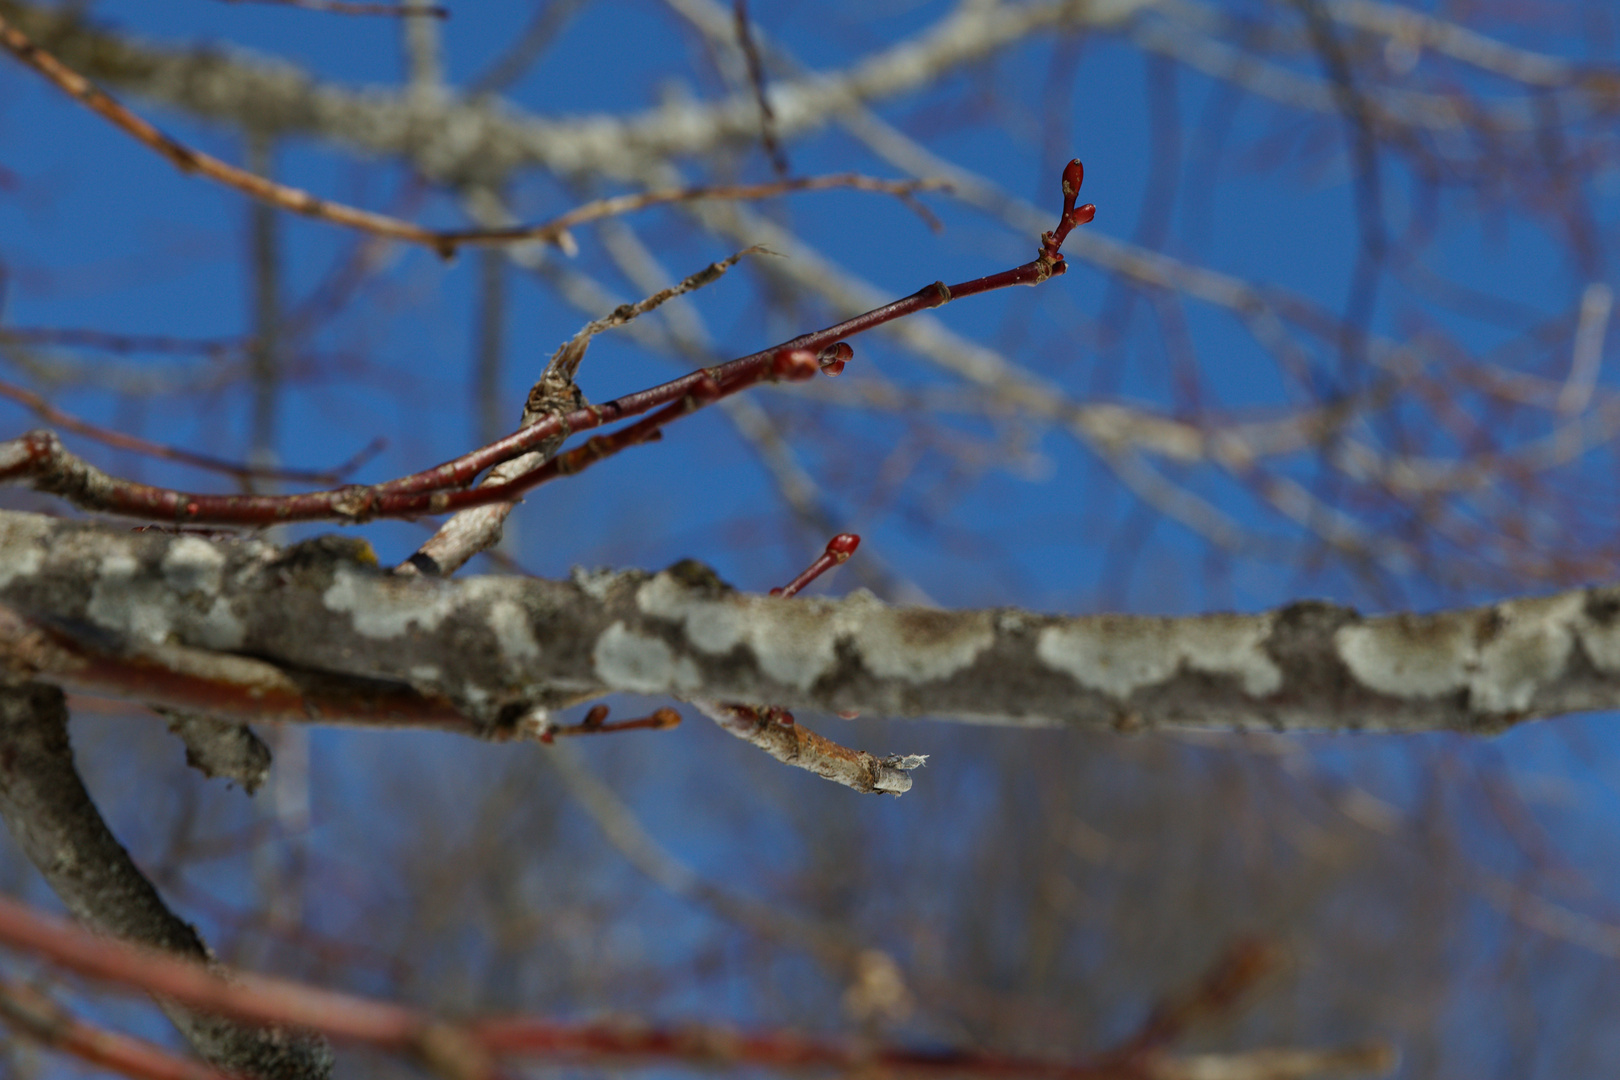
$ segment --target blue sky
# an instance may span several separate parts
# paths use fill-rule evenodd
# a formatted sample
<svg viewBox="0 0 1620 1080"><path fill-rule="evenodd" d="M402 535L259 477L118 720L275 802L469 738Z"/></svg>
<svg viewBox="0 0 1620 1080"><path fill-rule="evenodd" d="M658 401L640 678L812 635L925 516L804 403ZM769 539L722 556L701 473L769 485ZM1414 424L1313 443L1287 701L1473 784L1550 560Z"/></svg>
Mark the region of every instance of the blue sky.
<svg viewBox="0 0 1620 1080"><path fill-rule="evenodd" d="M786 389L758 394L821 484L842 527L864 535L862 552L905 574L940 604L1181 613L1218 607L1261 608L1310 594L1366 607L1476 602L1548 584L1441 580L1421 569L1372 585L1344 566L1264 553L1221 557L1188 529L1147 513L1098 458L1065 434L1032 431L1022 464L952 470L953 450L994 433L974 418L907 424L889 414L799 404ZM171 167L18 66L0 66L0 256L6 268L3 323L196 337L239 337L250 324L243 198ZM474 445L468 387L477 261L397 247L382 273L300 347L283 401L276 449L290 466L330 466L383 434L390 445L357 479L379 480L434 464ZM1086 162L1084 198L1100 208L1091 230L1126 241L1142 234L1155 126L1142 53L1121 40L1038 38L878 111L943 155L1057 214L1057 167L1071 154ZM1222 131L1219 90L1206 78L1177 69L1173 98L1183 153L1162 246L1176 256L1343 309L1359 241L1350 168L1339 123L1242 98ZM665 439L534 494L515 518L513 555L534 572L559 576L575 564L660 566L694 555L743 588L763 589L787 579L823 541L791 523L767 471L716 410L673 427ZM1496 872L1519 874L1524 853L1458 786L1500 778L1596 890L1577 899L1602 915L1620 893L1612 866L1616 747L1609 715L1526 726L1486 745L1451 737L1302 739L1313 776L1358 778L1404 812L1413 831L1434 788L1463 803L1448 824L1487 823L1458 844ZM1390 234L1432 224L1436 238L1417 260L1458 284L1511 300L1485 318L1462 318L1386 278L1372 325L1392 337L1440 327L1475 355L1571 309L1591 280L1617 284L1612 264L1579 273L1541 208L1456 193L1427 210L1405 162L1386 153L1381 172ZM1077 261L1064 279L951 305L939 317L1073 395L1179 408L1159 324L1139 298L1120 343L1099 351L1097 334L1112 301L1109 277ZM663 6L610 0L585 6L510 96L515 108L562 115L646 109L668 94L710 99L724 90L708 47ZM900 297L933 280L962 281L1026 260L1037 242L941 194L922 197L946 226L937 234L885 196L834 191L777 201L766 211L854 272ZM657 781L656 763L694 771L717 754L740 771L744 803L786 790L810 800L805 777L780 782L710 730L583 750L588 761L638 778L630 797L675 851L717 877L742 861L752 888L796 864L791 827L762 813L757 827L716 818L688 772ZM397 85L402 73L397 24L255 5L188 0L168 5L99 3L95 17L163 42L218 42L287 60L345 86ZM952 793L859 804L874 836L963 828L1001 804L981 772L1019 750L1013 733L965 734L916 723L848 729L938 755L918 785ZM443 739L320 732L314 738L318 825L309 847L339 860L376 821L357 822L380 772L454 761L475 778L498 765L500 748L448 746ZM106 367L54 399L87 419L236 458L246 454L247 391L240 384L138 398L115 393ZM753 3L761 25L813 68L837 67L931 23L949 4ZM465 222L454 199L438 191L415 197L404 170L306 140L277 148L277 176L321 195L449 227ZM1189 303L1185 319L1210 409L1258 418L1300 399L1231 314ZM793 314L762 303L762 275L746 263L692 300L722 351L739 355L844 315L808 301ZM505 383L513 417L546 356L586 318L516 271L510 273ZM528 5L457 6L442 31L451 84L478 74L528 20ZM281 216L287 305L307 301L355 241L339 228ZM580 383L596 401L670 378L682 369L612 333L593 343ZM629 219L675 280L736 248L692 229L676 211L654 211ZM787 146L794 172L894 172L852 139L831 129ZM1164 470L1233 512L1242 524L1290 543L1300 537L1208 465ZM867 368L910 388L946 385L936 371L876 336L856 341L849 385ZM1556 952L1529 965L1544 1002L1610 975L1607 960ZM129 104L187 142L233 162L244 156L236 135L124 95ZM1612 460L1604 449L1566 471L1558 482L1594 501L1593 520L1613 523ZM1612 136L1583 193L1604 241L1613 236L1620 184ZM544 219L585 197L550 178L523 176L511 190L519 217ZM1613 44L1549 17L1543 41L1518 43L1612 64ZM207 364L149 355L119 361L116 372L206 381ZM1499 912L1458 889L1483 926L1467 939L1488 953L1518 941ZM628 300L640 292L608 267L597 231L579 230L579 261ZM97 457L133 476L203 489L217 480L125 457ZM368 528L384 559L401 558L428 534L415 524ZM423 803L453 817L479 787L458 776L423 791ZM681 1005L753 1017L745 983L732 982L726 1001L700 996ZM1526 359L1525 369L1559 379L1567 337ZM730 162L742 179L769 179L764 154L745 147ZM1459 1028L1496 999L1458 991ZM21 410L0 403L7 431L34 425ZM1315 467L1304 455L1283 473L1309 482ZM1387 920L1414 933L1414 914L1393 907ZM1156 777L1121 766L1147 793ZM1492 1041L1467 1049L1490 1061Z"/></svg>

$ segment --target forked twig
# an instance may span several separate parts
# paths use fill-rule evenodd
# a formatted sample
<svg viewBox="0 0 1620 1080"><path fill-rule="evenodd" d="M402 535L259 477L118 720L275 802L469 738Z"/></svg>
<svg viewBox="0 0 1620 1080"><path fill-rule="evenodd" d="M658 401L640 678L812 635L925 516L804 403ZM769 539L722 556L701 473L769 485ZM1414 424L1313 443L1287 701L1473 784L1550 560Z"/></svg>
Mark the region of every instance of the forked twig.
<svg viewBox="0 0 1620 1080"><path fill-rule="evenodd" d="M564 416L585 404L574 380L592 336L624 324L672 299L715 281L746 255L766 252L763 248L751 247L708 266L677 283L635 303L621 304L607 315L591 321L553 353L541 375L527 395L519 426L528 427L550 416ZM396 572L448 576L478 554L494 548L502 538L505 520L516 506L516 500L506 500L458 512L445 522ZM503 486L530 475L551 462L571 431L567 428L525 452L498 464L479 483L480 487ZM587 445L587 454L605 455L643 438L630 439L620 432L620 441L604 453L604 441L593 438ZM591 462L577 463L578 452L570 456L570 467L560 475L580 469ZM656 438L659 424L645 438ZM533 483L543 483L549 477L535 477Z"/></svg>
<svg viewBox="0 0 1620 1080"><path fill-rule="evenodd" d="M548 478L537 471L505 484L465 489L486 469L533 450L558 437L635 416L693 396L693 409L707 403L697 397L717 385L717 399L766 381L811 379L843 339L956 299L1017 285L1037 285L1068 270L1059 246L1072 228L1093 218L1095 206L1074 206L1083 174L1079 160L1073 160L1063 174L1064 209L1057 228L1044 234L1035 261L952 286L937 281L906 297L834 325L711 368L704 368L662 385L563 415L552 414L520 431L432 469L376 486L357 486L296 495L204 495L157 488L111 477L66 451L52 432L36 431L0 444L0 482L29 481L35 489L59 495L86 509L175 523L257 525L313 520L363 521L374 518L446 513L512 499Z"/></svg>
<svg viewBox="0 0 1620 1080"><path fill-rule="evenodd" d="M891 755L884 757L842 746L798 724L793 715L780 707L696 700L692 704L726 731L752 744L778 760L864 793L902 794L912 787L910 772L925 765L928 755ZM772 596L790 598L831 568L847 561L861 543L858 535L843 532L830 540L823 553L785 587L771 589Z"/></svg>

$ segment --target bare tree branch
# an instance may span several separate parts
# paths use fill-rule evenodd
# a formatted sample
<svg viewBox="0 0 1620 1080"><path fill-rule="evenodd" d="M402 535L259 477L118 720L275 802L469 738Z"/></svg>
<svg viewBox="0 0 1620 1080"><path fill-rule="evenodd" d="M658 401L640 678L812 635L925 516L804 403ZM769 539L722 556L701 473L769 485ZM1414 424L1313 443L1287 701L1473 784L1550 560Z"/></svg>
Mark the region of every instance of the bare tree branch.
<svg viewBox="0 0 1620 1080"><path fill-rule="evenodd" d="M1493 732L1526 719L1620 706L1620 589L1611 585L1433 615L1363 616L1348 608L1308 601L1258 615L1061 617L1014 610L952 612L888 607L863 592L834 602L736 594L690 563L656 575L634 572L579 575L573 582L477 577L452 581L392 577L344 543L317 541L289 548L150 533L131 535L89 525L7 512L0 520L0 601L82 650L93 644L106 659L88 672L11 647L8 664L75 689L196 708L197 696L165 701L175 684L151 677L184 657L193 681L255 663L286 683L288 672L396 689L393 701L443 702L478 730L502 730L527 713L614 691L725 701L764 701L790 708L1124 728L1159 725ZM292 696L260 705L267 714L298 718ZM356 712L427 715L366 700ZM340 694L323 715L343 718ZM235 715L225 700L211 714Z"/></svg>
<svg viewBox="0 0 1620 1080"><path fill-rule="evenodd" d="M784 1032L745 1033L699 1026L660 1028L625 1022L569 1023L527 1016L495 1017L458 1025L413 1008L247 973L227 979L196 964L128 946L106 945L11 900L0 897L0 941L44 955L81 974L157 993L253 1022L303 1024L340 1039L411 1054L439 1073L460 1078L490 1078L494 1058L526 1058L558 1063L625 1062L650 1065L675 1062L730 1063L772 1069L878 1070L911 1076L983 1075L1051 1080L1276 1080L1317 1075L1384 1073L1394 1064L1388 1047L1373 1045L1327 1050L1269 1050L1237 1055L1206 1055L1183 1059L1161 1051L1067 1061L964 1051L923 1050L812 1039Z"/></svg>
<svg viewBox="0 0 1620 1080"><path fill-rule="evenodd" d="M57 688L35 683L0 688L0 809L10 833L76 918L105 933L202 962L211 956L194 929L171 912L104 823L77 774L69 744L65 700ZM159 1002L195 1049L221 1068L269 1080L320 1080L331 1075L331 1051L318 1039L278 1028L247 1027L166 1001Z"/></svg>

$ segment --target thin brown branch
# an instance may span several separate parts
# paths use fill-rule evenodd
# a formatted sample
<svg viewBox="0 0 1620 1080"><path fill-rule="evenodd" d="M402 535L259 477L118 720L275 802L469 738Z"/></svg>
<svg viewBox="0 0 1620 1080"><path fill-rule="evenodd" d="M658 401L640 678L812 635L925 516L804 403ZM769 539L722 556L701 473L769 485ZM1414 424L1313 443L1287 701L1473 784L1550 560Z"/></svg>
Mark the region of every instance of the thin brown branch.
<svg viewBox="0 0 1620 1080"><path fill-rule="evenodd" d="M753 36L746 0L734 0L734 19L738 44L745 59L749 80L753 90L760 115L761 140L773 168L779 176L786 178L791 171L790 164L775 135L775 115L767 97L762 57Z"/></svg>
<svg viewBox="0 0 1620 1080"><path fill-rule="evenodd" d="M170 1053L158 1045L95 1026L77 1018L44 995L26 986L0 980L0 1017L18 1033L45 1046L66 1053L89 1063L138 1080L233 1080L232 1076L195 1060Z"/></svg>
<svg viewBox="0 0 1620 1080"><path fill-rule="evenodd" d="M1204 1072L1190 1073L1182 1060L1156 1053L1126 1063L1104 1058L1074 1062L965 1051L927 1050L810 1038L779 1031L751 1033L694 1025L661 1028L627 1022L563 1023L527 1016L492 1018L457 1026L409 1007L249 973L214 974L201 965L94 937L8 898L0 897L0 942L42 956L81 975L155 994L252 1023L304 1027L343 1040L413 1055L437 1071L464 1077L490 1077L495 1059L526 1058L556 1063L733 1064L768 1069L811 1069L844 1072L877 1071L921 1077L963 1075L1051 1080L1167 1080L1194 1075L1260 1077L1307 1076L1313 1072L1386 1070L1392 1059L1384 1047L1357 1047L1344 1050L1260 1052L1295 1064L1292 1070L1209 1071L1222 1062L1216 1054L1185 1061L1206 1067ZM1298 1069L1301 1062L1315 1063L1317 1069Z"/></svg>
<svg viewBox="0 0 1620 1080"><path fill-rule="evenodd" d="M843 189L890 194L902 200L934 229L940 228L938 219L913 197L919 191L951 191L950 182L936 179L892 180L851 173L784 179L769 183L668 188L606 197L583 205L540 224L493 229L454 231L437 234L443 242L454 245L527 241L543 241L566 247L563 235L575 226L656 206L684 202L725 200L757 201L791 193Z"/></svg>
<svg viewBox="0 0 1620 1080"><path fill-rule="evenodd" d="M406 7L396 4L385 3L351 2L347 0L222 0L227 3L238 3L251 2L298 8L314 11L357 16L374 15L402 17L424 15L447 20L451 14L447 8L439 6Z"/></svg>
<svg viewBox="0 0 1620 1080"><path fill-rule="evenodd" d="M698 700L692 703L727 732L760 749L782 763L802 769L862 793L903 794L913 786L910 772L925 765L927 755L890 755L881 757L844 746L813 732L779 709Z"/></svg>
<svg viewBox="0 0 1620 1080"><path fill-rule="evenodd" d="M278 208L397 240L423 245L449 259L461 245L558 238L573 224L660 203L716 198L761 198L790 191L834 187L879 190L908 196L918 188L917 183L845 176L784 182L777 190L749 196L744 188L687 189L679 192L651 192L638 196L622 196L622 208L585 207L533 228L453 231L437 231L394 217L319 198L309 192L270 180L181 143L127 108L40 47L5 17L0 15L0 41L14 56L71 96L165 158L183 173L195 172Z"/></svg>
<svg viewBox="0 0 1620 1080"><path fill-rule="evenodd" d="M0 344L55 345L96 349L120 354L141 353L164 353L198 355L219 359L243 352L251 343L242 339L212 339L180 338L162 335L126 335L74 328L28 327L0 327Z"/></svg>
<svg viewBox="0 0 1620 1080"><path fill-rule="evenodd" d="M386 448L386 440L378 437L346 462L331 470L318 471L259 466L217 458L158 443L87 422L54 406L42 395L11 383L0 381L0 396L16 402L48 422L113 447L243 479L265 479L295 483L335 484Z"/></svg>
<svg viewBox="0 0 1620 1080"><path fill-rule="evenodd" d="M195 172L282 209L404 241L426 245L446 258L454 253L455 244L443 242L438 233L403 220L322 199L300 189L280 184L194 149L173 138L122 105L33 42L5 17L0 15L0 41L17 59L120 129L169 160L180 172Z"/></svg>

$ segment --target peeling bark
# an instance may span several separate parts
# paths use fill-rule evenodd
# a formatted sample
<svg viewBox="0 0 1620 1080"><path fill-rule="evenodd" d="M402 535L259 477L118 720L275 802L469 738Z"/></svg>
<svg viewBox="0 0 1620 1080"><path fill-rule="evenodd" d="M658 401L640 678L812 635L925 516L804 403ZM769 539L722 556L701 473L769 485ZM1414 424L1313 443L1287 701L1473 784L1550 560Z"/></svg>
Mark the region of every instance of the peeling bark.
<svg viewBox="0 0 1620 1080"><path fill-rule="evenodd" d="M35 683L0 687L0 812L12 837L76 918L103 933L194 959L212 958L194 928L172 913L105 824L76 772L68 735L66 702L58 688ZM332 1053L321 1038L280 1029L251 1027L162 1001L158 1002L190 1044L209 1061L226 1070L269 1080L324 1080L331 1075Z"/></svg>
<svg viewBox="0 0 1620 1080"><path fill-rule="evenodd" d="M272 758L270 748L246 725L188 711L159 708L158 712L168 721L169 729L185 744L187 764L210 778L221 778L240 784L246 793L252 795L268 776Z"/></svg>
<svg viewBox="0 0 1620 1080"><path fill-rule="evenodd" d="M499 736L529 712L615 691L894 716L928 715L969 721L1135 728L1160 724L1312 730L1459 730L1491 733L1528 718L1620 707L1620 587L1600 587L1431 615L1363 616L1351 609L1309 601L1255 615L1061 617L1008 609L958 612L890 607L859 591L839 601L739 595L691 563L654 575L636 571L577 574L571 582L480 576L451 581L395 576L377 568L355 542L329 536L290 547L150 532L134 534L92 524L0 513L0 603L84 653L164 672L183 656L195 683L245 665L296 686L319 682L390 688L398 717ZM0 658L20 673L80 689L83 673L38 658L0 634ZM304 717L294 695L268 711L282 719L390 721L359 694L348 717L341 696ZM132 699L197 707L164 699L168 684L150 677L121 691ZM252 692L207 711L240 719L253 714ZM115 677L104 673L96 693L120 692ZM439 702L446 715L409 712Z"/></svg>

